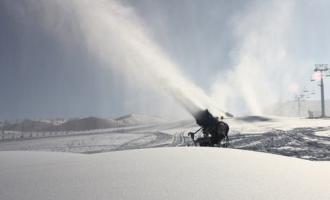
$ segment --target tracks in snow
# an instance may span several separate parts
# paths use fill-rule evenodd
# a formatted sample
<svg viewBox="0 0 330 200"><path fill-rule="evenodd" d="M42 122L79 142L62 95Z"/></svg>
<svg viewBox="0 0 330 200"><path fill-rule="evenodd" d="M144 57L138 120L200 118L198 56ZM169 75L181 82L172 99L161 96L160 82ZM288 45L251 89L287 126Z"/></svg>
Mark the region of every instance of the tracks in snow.
<svg viewBox="0 0 330 200"><path fill-rule="evenodd" d="M321 161L330 160L330 137L320 136L315 135L315 131L321 131L325 129L323 126L318 128L297 128L287 131L280 130L276 130L268 132L261 134L248 134L244 135L238 134L230 136L230 142L233 147L237 149L242 149L249 150L272 153L282 155L306 159L311 160L317 160Z"/></svg>
<svg viewBox="0 0 330 200"><path fill-rule="evenodd" d="M184 133L182 132L180 133L176 133L173 137L172 142L172 146L185 146L185 140Z"/></svg>

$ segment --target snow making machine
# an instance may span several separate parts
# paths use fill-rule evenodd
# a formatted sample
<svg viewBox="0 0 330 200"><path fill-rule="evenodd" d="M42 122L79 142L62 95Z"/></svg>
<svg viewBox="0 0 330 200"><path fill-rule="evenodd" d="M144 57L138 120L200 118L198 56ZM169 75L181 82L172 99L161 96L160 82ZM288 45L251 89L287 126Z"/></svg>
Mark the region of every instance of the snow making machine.
<svg viewBox="0 0 330 200"><path fill-rule="evenodd" d="M226 147L229 145L229 141L228 134L229 128L228 124L222 121L221 121L216 117L215 117L206 109L207 110L202 110L194 114L194 119L195 117L196 123L202 128L198 129L196 132L189 132L188 134L191 138L195 146L209 146ZM202 135L198 137L195 137L196 133L200 132L201 130L202 134Z"/></svg>

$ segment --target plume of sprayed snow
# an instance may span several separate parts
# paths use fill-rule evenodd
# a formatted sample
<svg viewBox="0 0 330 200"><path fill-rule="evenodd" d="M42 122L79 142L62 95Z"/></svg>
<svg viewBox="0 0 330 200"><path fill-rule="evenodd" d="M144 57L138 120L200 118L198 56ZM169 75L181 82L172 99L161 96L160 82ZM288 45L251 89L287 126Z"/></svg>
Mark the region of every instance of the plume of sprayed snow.
<svg viewBox="0 0 330 200"><path fill-rule="evenodd" d="M277 1L256 1L244 12L234 20L234 33L237 39L237 45L231 55L235 64L232 70L225 74L220 74L218 80L212 87L212 97L223 107L234 109L241 105L238 109L244 107L248 108L247 112L255 114L262 114L262 109L264 106L274 102L280 98L283 88L287 87L291 84L292 78L296 72L297 67L292 65L287 49L288 39L291 29L291 21L294 5L294 1Z"/></svg>
<svg viewBox="0 0 330 200"><path fill-rule="evenodd" d="M211 107L211 110L216 110L211 100L203 91L189 80L185 78L176 65L162 50L152 39L148 33L147 25L143 23L135 13L133 9L117 1L111 0L100 0L96 1L90 0L71 0L66 2L60 1L55 1L56 7L59 8L55 13L51 6L47 7L52 12L47 16L51 20L57 15L66 16L78 24L80 33L84 39L85 45L88 49L89 53L94 56L105 65L126 76L134 83L149 87L155 91L165 91L171 95L189 112L193 114L203 109ZM56 29L57 34L61 35L61 25L64 23L58 23ZM50 2L45 2L46 6ZM48 28L53 29L53 25Z"/></svg>

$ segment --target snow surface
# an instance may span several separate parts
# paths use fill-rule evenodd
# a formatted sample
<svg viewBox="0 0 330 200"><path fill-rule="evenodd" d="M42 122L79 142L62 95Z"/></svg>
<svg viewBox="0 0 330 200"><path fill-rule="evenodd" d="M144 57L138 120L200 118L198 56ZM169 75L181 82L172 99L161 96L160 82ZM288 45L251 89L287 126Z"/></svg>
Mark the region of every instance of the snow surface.
<svg viewBox="0 0 330 200"><path fill-rule="evenodd" d="M319 136L330 137L330 130L322 130L324 131L319 131L315 132L315 135Z"/></svg>
<svg viewBox="0 0 330 200"><path fill-rule="evenodd" d="M296 128L309 128L326 127L330 127L330 118L326 118L322 119L323 118L315 119L302 118L290 117L283 117L269 116L267 121L257 121L253 122L234 119L230 119L226 121L231 125L231 128L244 133L246 134L251 133L258 133L269 131L276 129L284 130L285 131L290 130Z"/></svg>
<svg viewBox="0 0 330 200"><path fill-rule="evenodd" d="M137 149L154 147L175 146L187 146L192 145L192 141L188 136L188 132L193 132L199 129L193 120L184 120L186 121L170 122L155 124L150 124L126 127L83 131L35 132L10 132L0 135L0 150L4 151L19 150L57 151L64 152L87 153L94 153L132 149ZM330 161L330 119L314 119L274 117L270 116L263 117L257 116L246 116L238 118L224 119L230 125L229 139L230 137L230 148L242 149L249 150L272 153L311 160ZM141 118L141 122L145 118ZM133 116L138 118L138 115Z"/></svg>
<svg viewBox="0 0 330 200"><path fill-rule="evenodd" d="M68 199L72 200L109 199L181 199L233 199L278 200L293 199L308 200L312 199L325 200L330 198L329 182L330 176L330 162L315 162L275 155L240 150L211 148L179 147L175 148L160 148L103 153L90 155L46 152L0 152L0 200L19 200L23 199L46 200Z"/></svg>

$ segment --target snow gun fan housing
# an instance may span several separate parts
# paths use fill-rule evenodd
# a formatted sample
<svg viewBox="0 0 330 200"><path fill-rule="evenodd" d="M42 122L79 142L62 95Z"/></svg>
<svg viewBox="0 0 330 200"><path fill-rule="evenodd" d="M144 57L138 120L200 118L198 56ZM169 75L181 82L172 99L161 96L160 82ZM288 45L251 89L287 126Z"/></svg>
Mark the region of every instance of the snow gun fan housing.
<svg viewBox="0 0 330 200"><path fill-rule="evenodd" d="M200 111L193 115L195 119L197 124L204 129L208 129L207 128L216 126L218 123L219 122L217 118L216 118L206 109L207 110Z"/></svg>
<svg viewBox="0 0 330 200"><path fill-rule="evenodd" d="M224 147L228 147L229 141L228 134L229 128L228 124L224 123L223 121L219 121L218 118L214 117L206 108L206 110L202 110L195 113L194 116L196 122L201 128L195 132L189 132L188 135L189 135L196 146L222 146L221 142L224 138L225 142ZM195 135L198 131L202 130L203 136L195 139Z"/></svg>

